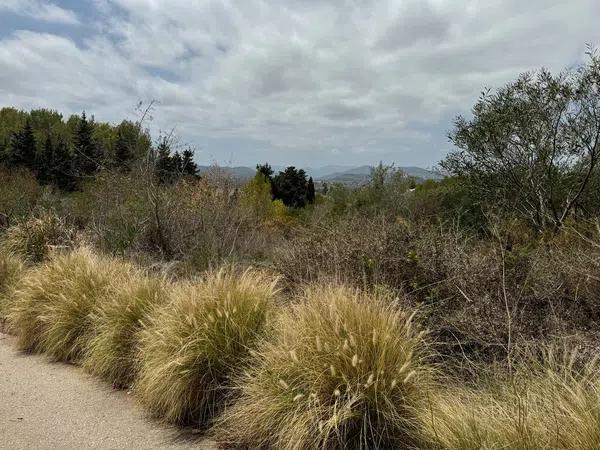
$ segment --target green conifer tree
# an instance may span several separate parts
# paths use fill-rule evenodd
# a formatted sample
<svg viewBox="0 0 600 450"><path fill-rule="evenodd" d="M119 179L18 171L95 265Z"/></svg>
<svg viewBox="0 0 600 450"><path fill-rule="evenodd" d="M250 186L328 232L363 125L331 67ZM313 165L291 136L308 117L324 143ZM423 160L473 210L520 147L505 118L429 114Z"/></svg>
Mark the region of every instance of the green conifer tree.
<svg viewBox="0 0 600 450"><path fill-rule="evenodd" d="M315 188L314 184L313 179L314 178L310 177L307 184L307 189L306 198L309 204L310 203L314 203L315 197Z"/></svg>
<svg viewBox="0 0 600 450"><path fill-rule="evenodd" d="M9 153L9 164L16 167L20 167L29 169L33 171L36 169L36 165L37 147L30 120L28 118L25 123L23 129L15 133Z"/></svg>
<svg viewBox="0 0 600 450"><path fill-rule="evenodd" d="M194 160L194 151L188 148L183 151L182 156L182 171L184 175L188 176L197 177L198 167Z"/></svg>
<svg viewBox="0 0 600 450"><path fill-rule="evenodd" d="M94 126L93 121L88 121L84 110L78 124L74 139L74 152L73 156L74 170L78 177L83 178L93 176L101 166L101 160L100 153L93 137Z"/></svg>
<svg viewBox="0 0 600 450"><path fill-rule="evenodd" d="M51 182L60 189L66 191L72 191L75 189L77 182L77 178L73 166L73 160L74 160L66 142L62 138L54 148L50 173Z"/></svg>

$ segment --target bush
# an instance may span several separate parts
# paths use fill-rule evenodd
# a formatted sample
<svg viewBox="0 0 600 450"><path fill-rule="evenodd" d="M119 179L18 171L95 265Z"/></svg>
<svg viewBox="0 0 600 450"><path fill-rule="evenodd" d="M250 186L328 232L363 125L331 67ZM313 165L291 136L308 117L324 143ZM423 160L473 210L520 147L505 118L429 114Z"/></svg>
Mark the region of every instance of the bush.
<svg viewBox="0 0 600 450"><path fill-rule="evenodd" d="M88 371L101 377L117 386L129 386L133 380L136 370L137 353L140 333L148 315L155 308L165 302L168 287L165 280L161 278L135 273L129 279L123 280L121 286L115 286L113 295L96 305L91 315L91 321L92 325L91 336L86 346L83 365Z"/></svg>
<svg viewBox="0 0 600 450"><path fill-rule="evenodd" d="M0 166L0 230L11 225L16 221L21 220L29 215L36 207L38 201L42 193L42 189L36 180L34 175L27 170L19 169L10 169Z"/></svg>
<svg viewBox="0 0 600 450"><path fill-rule="evenodd" d="M63 219L52 213L45 213L38 217L33 217L9 228L6 233L0 247L3 252L15 254L21 256L31 262L40 262L46 259L51 248L69 248L74 245L75 235L75 230L68 226Z"/></svg>
<svg viewBox="0 0 600 450"><path fill-rule="evenodd" d="M82 191L75 193L70 197L69 210L74 220L80 225L85 226L88 238L97 247L111 254L125 254L133 250L138 250L152 218L152 212L147 190L146 175L142 170L136 167L134 171L126 173L105 171L85 184Z"/></svg>
<svg viewBox="0 0 600 450"><path fill-rule="evenodd" d="M24 272L24 265L21 259L6 253L0 251L0 323L5 320L8 309L12 303L15 289Z"/></svg>
<svg viewBox="0 0 600 450"><path fill-rule="evenodd" d="M559 358L552 355L542 363L529 361L521 366L514 376L483 388L470 390L463 388L448 389L436 403L430 419L427 423L431 439L438 444L437 448L465 450L510 448L516 450L559 449L588 450L597 449L600 441L600 384L598 358L592 359L579 368L574 365L575 358Z"/></svg>
<svg viewBox="0 0 600 450"><path fill-rule="evenodd" d="M222 417L217 430L223 439L237 445L250 445L254 448L302 449L314 448L329 449L374 448L421 448L423 437L419 411L428 406L428 393L433 387L431 371L425 361L426 349L422 337L412 322L412 316L398 309L391 298L370 297L345 287L322 286L306 289L300 303L283 314L277 324L275 338L262 344L253 360L254 364L238 381L241 397Z"/></svg>
<svg viewBox="0 0 600 450"><path fill-rule="evenodd" d="M219 409L230 392L230 377L241 370L250 351L264 331L273 308L276 292L276 279L250 269L238 276L234 271L222 269L206 276L202 281L180 285L172 292L172 301L159 310L150 318L148 328L141 333L140 370L135 390L147 408L156 416L180 424L207 424Z"/></svg>
<svg viewBox="0 0 600 450"><path fill-rule="evenodd" d="M410 248L411 230L402 220L394 221L382 216L372 218L357 216L352 216L336 222L298 229L292 238L275 248L273 258L276 269L282 273L290 284L298 284L307 281L311 282L325 278L366 288L379 284L386 284L395 288L403 288L413 277L413 265L408 258Z"/></svg>
<svg viewBox="0 0 600 450"><path fill-rule="evenodd" d="M47 353L52 359L61 361L78 362L85 347L91 325L91 313L97 302L106 300L107 296L112 294L112 283L121 282L131 271L131 266L121 262L97 255L85 248L80 248L72 252L54 255L45 265L34 269L24 278L22 287L16 294L15 301L9 311L8 319L11 327L17 334L19 348L28 351L41 351Z"/></svg>

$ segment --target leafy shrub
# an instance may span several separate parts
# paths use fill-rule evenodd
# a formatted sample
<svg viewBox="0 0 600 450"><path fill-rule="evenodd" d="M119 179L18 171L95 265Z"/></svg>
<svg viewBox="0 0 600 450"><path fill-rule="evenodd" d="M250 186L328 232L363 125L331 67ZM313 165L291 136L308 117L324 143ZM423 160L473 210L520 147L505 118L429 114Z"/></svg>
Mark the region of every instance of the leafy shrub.
<svg viewBox="0 0 600 450"><path fill-rule="evenodd" d="M153 309L165 302L168 288L165 280L161 278L137 273L132 273L129 279L118 281L122 284L114 287L114 294L96 305L91 314L92 327L89 340L86 345L83 366L92 373L98 375L117 386L130 386L136 372L136 365L139 336L147 317Z"/></svg>
<svg viewBox="0 0 600 450"><path fill-rule="evenodd" d="M19 258L3 252L0 252L0 322L4 321L9 307L13 301L14 291L18 283L22 276L25 269L23 261Z"/></svg>
<svg viewBox="0 0 600 450"><path fill-rule="evenodd" d="M32 262L40 262L46 259L51 248L69 248L73 246L76 234L74 229L69 226L63 219L52 213L47 212L37 217L33 217L9 228L5 234L0 245L1 251L18 255Z"/></svg>
<svg viewBox="0 0 600 450"><path fill-rule="evenodd" d="M45 352L54 360L78 362L81 356L88 338L92 322L91 313L97 302L106 300L107 296L112 294L112 286L126 278L131 271L130 266L122 262L97 255L87 248L80 248L65 254L57 253L44 265L31 270L24 279L21 287L17 292L8 316L10 326L17 334L19 347L24 350Z"/></svg>
<svg viewBox="0 0 600 450"><path fill-rule="evenodd" d="M226 411L219 424L219 434L225 441L254 448L303 449L313 448L330 449L373 448L419 448L424 443L419 411L428 407L428 393L433 387L431 372L426 363L426 348L422 336L412 321L412 315L398 309L391 298L370 297L345 287L322 286L307 288L299 304L282 314L277 324L274 339L263 342L253 359L253 365L238 380L241 397Z"/></svg>
<svg viewBox="0 0 600 450"><path fill-rule="evenodd" d="M230 377L241 370L250 351L264 331L274 305L277 280L255 270L247 270L239 276L232 270L221 269L206 276L202 281L180 285L172 291L172 301L154 313L150 319L148 328L143 331L140 340L140 370L135 389L142 401L154 415L176 423L197 423L201 425L208 423L221 406L224 399L231 392Z"/></svg>

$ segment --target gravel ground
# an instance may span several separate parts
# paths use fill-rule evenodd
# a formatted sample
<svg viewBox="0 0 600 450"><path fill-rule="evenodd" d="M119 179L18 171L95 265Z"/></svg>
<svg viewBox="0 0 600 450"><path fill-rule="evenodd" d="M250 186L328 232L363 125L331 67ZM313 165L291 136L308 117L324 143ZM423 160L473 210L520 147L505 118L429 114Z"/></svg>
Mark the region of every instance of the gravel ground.
<svg viewBox="0 0 600 450"><path fill-rule="evenodd" d="M24 355L16 350L12 337L0 333L0 449L50 449L54 450L73 449L186 449L217 450L215 445L199 436L162 425L145 417L143 412L132 397L123 391L117 391L72 365L50 363L45 357L37 355Z"/></svg>

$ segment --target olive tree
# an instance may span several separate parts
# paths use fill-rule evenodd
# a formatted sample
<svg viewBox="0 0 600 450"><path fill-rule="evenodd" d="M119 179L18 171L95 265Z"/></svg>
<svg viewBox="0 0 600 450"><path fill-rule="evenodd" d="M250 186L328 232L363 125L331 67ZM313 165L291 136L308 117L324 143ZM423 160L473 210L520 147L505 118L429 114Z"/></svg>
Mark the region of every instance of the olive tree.
<svg viewBox="0 0 600 450"><path fill-rule="evenodd" d="M524 216L538 229L553 227L559 228L571 214L588 215L594 213L585 208L585 196L599 195L590 188L598 170L600 127L600 57L590 48L587 61L582 65L555 75L544 69L534 73L526 73L494 92L488 91L483 93L473 108L471 119L459 116L449 136L451 141L456 147L441 164L444 169L466 181L482 205L488 205Z"/></svg>

